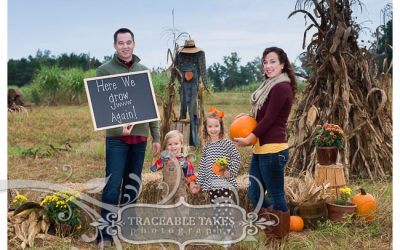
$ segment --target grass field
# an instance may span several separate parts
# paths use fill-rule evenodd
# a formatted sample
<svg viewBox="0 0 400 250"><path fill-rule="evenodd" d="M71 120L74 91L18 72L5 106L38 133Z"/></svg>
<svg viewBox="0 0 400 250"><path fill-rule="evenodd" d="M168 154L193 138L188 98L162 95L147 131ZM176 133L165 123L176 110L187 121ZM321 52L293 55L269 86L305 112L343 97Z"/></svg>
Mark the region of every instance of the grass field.
<svg viewBox="0 0 400 250"><path fill-rule="evenodd" d="M31 179L55 183L72 182L84 183L93 178L104 177L104 132L94 132L89 109L87 105L75 106L33 107L26 113L8 113L8 179ZM369 225L348 221L344 223L334 224L329 222L319 225L316 230L305 230L300 233L291 233L288 241L283 249L391 249L392 235L392 184L390 180L385 180L373 182L360 180L356 181L352 180L349 186L354 188L362 186L376 197L378 204L377 220ZM206 110L212 105L225 112L225 119L226 129L236 114L249 111L248 93L217 93L206 97ZM54 238L51 242L38 240L35 249L70 249L74 247L81 249L96 249L95 243L84 243L79 237L75 238ZM263 235L257 235L259 242L241 242L233 245L231 249L263 249ZM251 152L249 148L239 149L243 159L240 173L248 173L248 160ZM124 244L124 249L163 249L159 244L135 246ZM151 164L150 150L147 151L143 172L148 172ZM224 249L221 246L204 246L200 249ZM72 173L63 170L66 165L72 167ZM164 245L165 249L178 249L173 245ZM190 245L187 249L198 249L200 248Z"/></svg>

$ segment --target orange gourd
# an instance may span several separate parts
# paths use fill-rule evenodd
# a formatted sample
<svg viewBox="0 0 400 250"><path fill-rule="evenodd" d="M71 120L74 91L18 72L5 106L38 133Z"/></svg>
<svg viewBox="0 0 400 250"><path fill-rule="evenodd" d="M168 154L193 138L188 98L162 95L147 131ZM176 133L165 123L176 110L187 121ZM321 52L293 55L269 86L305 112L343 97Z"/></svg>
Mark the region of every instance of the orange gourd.
<svg viewBox="0 0 400 250"><path fill-rule="evenodd" d="M303 217L297 216L290 216L290 231L295 231L299 232L303 230L304 226L304 222L302 218Z"/></svg>
<svg viewBox="0 0 400 250"><path fill-rule="evenodd" d="M219 165L216 163L215 162L212 166L212 171L217 175L222 175L224 174L223 167Z"/></svg>
<svg viewBox="0 0 400 250"><path fill-rule="evenodd" d="M355 195L352 199L352 203L356 205L357 205L357 217L363 219L367 222L371 222L375 220L376 214L377 205L374 197L370 194L365 192L365 190L361 188L361 190L360 188L361 193Z"/></svg>
<svg viewBox="0 0 400 250"><path fill-rule="evenodd" d="M245 115L238 118L233 121L230 127L230 137L233 141L234 138L242 137L243 138L248 136L254 130L257 125L257 124L256 120L252 117L248 115ZM257 141L257 139L256 139L251 142L251 145L254 145Z"/></svg>

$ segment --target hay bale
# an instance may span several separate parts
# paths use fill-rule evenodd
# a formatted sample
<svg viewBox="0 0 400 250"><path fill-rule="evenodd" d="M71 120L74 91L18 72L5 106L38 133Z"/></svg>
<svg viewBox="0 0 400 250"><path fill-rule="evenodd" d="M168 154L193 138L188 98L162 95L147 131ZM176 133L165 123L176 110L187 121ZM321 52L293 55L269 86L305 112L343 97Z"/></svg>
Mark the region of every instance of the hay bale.
<svg viewBox="0 0 400 250"><path fill-rule="evenodd" d="M141 203L152 204L156 204L163 199L161 195L162 189L158 187L162 182L162 173L147 173L142 175L142 190L138 202ZM202 205L207 204L207 195L202 192L195 195L188 193L188 204L197 205Z"/></svg>
<svg viewBox="0 0 400 250"><path fill-rule="evenodd" d="M156 188L162 181L162 177L161 173L153 173L149 174L143 174L142 177L143 185L143 189L139 198L139 203L155 204L161 200L161 190ZM247 174L245 175L240 175L237 179L239 200L238 205L244 208L248 212L255 210L251 202L248 197L248 193L249 179ZM188 193L188 203L194 205L203 205L207 204L207 193L201 192L195 195ZM293 177L285 176L285 187L295 185L299 182L301 182L301 179ZM288 201L290 200L287 198L285 199Z"/></svg>
<svg viewBox="0 0 400 250"><path fill-rule="evenodd" d="M156 204L162 199L161 194L161 189L158 189L158 185L162 182L162 173L151 173L149 174L142 174L142 191L139 198L138 202L143 203L152 204ZM247 211L251 211L252 208L250 200L247 198L247 194L248 178L246 177L240 177L237 179L238 185L238 189L239 201L238 205L242 207ZM208 204L207 198L207 194L203 192L199 192L201 193L195 194L188 193L188 204L197 205L203 205Z"/></svg>

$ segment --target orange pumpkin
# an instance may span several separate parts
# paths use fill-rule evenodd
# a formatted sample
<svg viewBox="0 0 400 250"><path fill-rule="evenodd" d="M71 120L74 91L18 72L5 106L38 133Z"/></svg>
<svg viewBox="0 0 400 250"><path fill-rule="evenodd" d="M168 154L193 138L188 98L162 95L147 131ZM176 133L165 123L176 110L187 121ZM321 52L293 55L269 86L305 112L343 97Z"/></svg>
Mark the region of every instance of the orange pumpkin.
<svg viewBox="0 0 400 250"><path fill-rule="evenodd" d="M304 222L302 218L303 217L297 216L290 216L290 231L295 231L299 232L303 230L304 226Z"/></svg>
<svg viewBox="0 0 400 250"><path fill-rule="evenodd" d="M244 138L248 136L254 130L257 125L257 124L256 120L252 117L248 115L245 115L238 118L233 121L230 127L230 138L232 139L241 137ZM253 145L257 142L257 138L251 142L251 145Z"/></svg>
<svg viewBox="0 0 400 250"><path fill-rule="evenodd" d="M219 165L216 163L215 162L212 166L212 171L217 175L222 175L224 174L223 167Z"/></svg>
<svg viewBox="0 0 400 250"><path fill-rule="evenodd" d="M376 202L374 198L371 194L365 192L365 190L361 188L361 190L360 188L361 193L355 195L352 199L352 203L356 205L357 205L357 216L362 219L363 219L367 222L371 222L375 220L376 214L377 206Z"/></svg>

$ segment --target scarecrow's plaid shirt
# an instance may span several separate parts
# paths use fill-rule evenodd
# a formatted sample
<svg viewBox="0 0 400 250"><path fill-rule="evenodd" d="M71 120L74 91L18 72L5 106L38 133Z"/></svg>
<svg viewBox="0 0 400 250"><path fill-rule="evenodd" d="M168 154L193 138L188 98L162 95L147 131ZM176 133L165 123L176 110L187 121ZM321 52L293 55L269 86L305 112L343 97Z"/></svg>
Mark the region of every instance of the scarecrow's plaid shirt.
<svg viewBox="0 0 400 250"><path fill-rule="evenodd" d="M201 51L197 53L199 58L198 59L199 66L200 70L200 74L202 81L204 85L204 86L208 86L207 82L206 73L206 62L205 55L204 51Z"/></svg>
<svg viewBox="0 0 400 250"><path fill-rule="evenodd" d="M178 67L179 69L179 64L183 63L183 61L188 61L191 63L195 64L200 73L201 79L205 87L209 85L208 84L206 76L206 61L205 54L204 50L196 53L181 53L178 57ZM180 82L182 82L182 81L181 77L178 77Z"/></svg>

